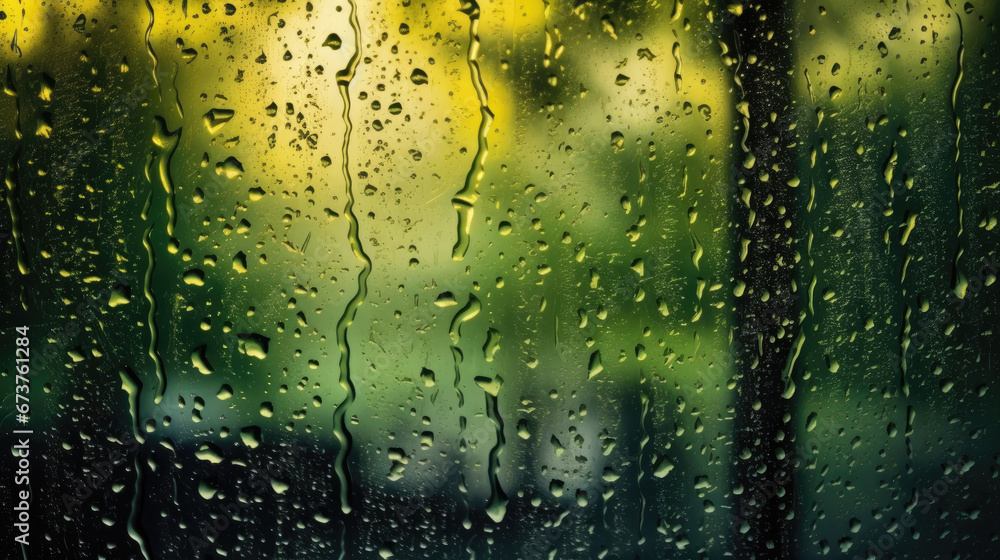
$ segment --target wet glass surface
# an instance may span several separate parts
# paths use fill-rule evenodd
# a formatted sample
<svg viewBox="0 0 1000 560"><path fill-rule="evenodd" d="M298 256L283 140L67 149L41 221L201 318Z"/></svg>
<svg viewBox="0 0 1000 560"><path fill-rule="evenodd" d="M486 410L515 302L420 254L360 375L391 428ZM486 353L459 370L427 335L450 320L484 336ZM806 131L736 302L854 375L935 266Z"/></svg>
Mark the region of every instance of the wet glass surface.
<svg viewBox="0 0 1000 560"><path fill-rule="evenodd" d="M713 2L377 1L3 1L0 10L0 163L5 183L0 221L2 437L9 445L1 483L10 558L449 559L991 558L1000 554L996 525L1000 445L996 371L1000 192L998 68L1000 4L942 0ZM23 468L23 436L30 442L30 469Z"/></svg>

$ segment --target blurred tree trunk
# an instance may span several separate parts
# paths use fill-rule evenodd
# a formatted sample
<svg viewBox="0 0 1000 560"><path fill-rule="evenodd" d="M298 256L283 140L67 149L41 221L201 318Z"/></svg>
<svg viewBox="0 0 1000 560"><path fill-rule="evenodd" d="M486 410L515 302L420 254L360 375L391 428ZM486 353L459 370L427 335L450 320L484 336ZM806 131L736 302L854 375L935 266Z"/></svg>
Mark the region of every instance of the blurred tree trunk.
<svg viewBox="0 0 1000 560"><path fill-rule="evenodd" d="M734 279L743 289L736 301L736 334L738 389L735 432L735 461L734 486L743 492L734 496L732 527L733 547L736 558L796 558L793 516L795 499L791 465L793 428L790 400L783 397L786 387L786 370L798 331L799 305L798 294L794 292L796 201L795 190L790 185L796 175L791 102L792 65L786 0L765 0L752 4L721 4L723 35L734 72L734 99L742 125L735 131L733 161Z"/></svg>

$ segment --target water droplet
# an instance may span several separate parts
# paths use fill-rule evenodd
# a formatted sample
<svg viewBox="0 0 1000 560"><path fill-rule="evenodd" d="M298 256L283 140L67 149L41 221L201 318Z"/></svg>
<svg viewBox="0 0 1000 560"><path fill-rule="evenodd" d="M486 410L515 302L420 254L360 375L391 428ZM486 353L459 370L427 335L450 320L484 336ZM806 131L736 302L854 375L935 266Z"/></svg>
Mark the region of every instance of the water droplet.
<svg viewBox="0 0 1000 560"><path fill-rule="evenodd" d="M428 83L428 76L423 70L419 69L414 69L411 73L410 78L411 82L417 85L423 85Z"/></svg>
<svg viewBox="0 0 1000 560"><path fill-rule="evenodd" d="M326 39L321 46L328 47L334 50L339 50L342 45L342 41L340 37L335 33L330 33Z"/></svg>
<svg viewBox="0 0 1000 560"><path fill-rule="evenodd" d="M234 117L235 111L227 109L220 109L214 108L203 115L203 121L210 134L214 134L218 131Z"/></svg>

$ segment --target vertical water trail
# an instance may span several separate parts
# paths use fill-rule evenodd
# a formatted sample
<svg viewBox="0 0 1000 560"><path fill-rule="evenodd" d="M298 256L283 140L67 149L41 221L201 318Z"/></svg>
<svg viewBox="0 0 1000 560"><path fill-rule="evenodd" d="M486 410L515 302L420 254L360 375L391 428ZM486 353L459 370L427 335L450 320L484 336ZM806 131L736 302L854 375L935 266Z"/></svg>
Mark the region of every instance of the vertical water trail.
<svg viewBox="0 0 1000 560"><path fill-rule="evenodd" d="M157 73L159 65L158 58L154 51L151 41L151 35L155 19L154 10L149 0L145 0L145 4L149 18L149 21L144 36L145 46L148 54L153 63L152 76L161 98L162 100L162 94L159 90L160 86Z"/></svg>
<svg viewBox="0 0 1000 560"><path fill-rule="evenodd" d="M482 305L479 299L475 295L470 294L467 304L460 309L453 318L449 330L449 335L453 346L457 346L460 341L461 335L461 328L462 324L477 316L482 309Z"/></svg>
<svg viewBox="0 0 1000 560"><path fill-rule="evenodd" d="M682 87L682 76L681 74L683 65L682 60L680 42L675 42L672 47L672 55L675 62L674 79L676 92L679 93Z"/></svg>
<svg viewBox="0 0 1000 560"><path fill-rule="evenodd" d="M463 406L464 402L464 396L460 388L460 373L459 369L464 356L458 346L461 338L461 325L477 316L482 309L482 305L479 299L475 295L470 294L467 304L457 311L450 324L449 331L449 335L454 362L455 375L453 385L459 400L459 407Z"/></svg>
<svg viewBox="0 0 1000 560"><path fill-rule="evenodd" d="M119 374L122 381L122 388L128 395L129 412L132 419L132 423L131 428L134 439L140 444L145 443L146 439L142 432L141 427L139 408L139 400L143 387L142 382L132 370L126 366L125 369L119 370Z"/></svg>
<svg viewBox="0 0 1000 560"><path fill-rule="evenodd" d="M645 543L646 539L644 533L645 518L647 501L643 490L642 481L644 477L644 465L647 463L645 455L646 450L651 438L650 438L647 419L650 406L650 399L646 389L647 383L645 372L640 368L639 372L640 382L640 418L639 422L642 433L637 460L638 469L637 480L638 493L640 501L640 505L638 531L638 539L637 544L641 546Z"/></svg>
<svg viewBox="0 0 1000 560"><path fill-rule="evenodd" d="M339 554L337 560L344 560L346 557L346 524L342 531L340 542L340 549Z"/></svg>
<svg viewBox="0 0 1000 560"><path fill-rule="evenodd" d="M157 380L157 386L154 396L153 404L159 404L165 394L166 382L165 370L162 359L158 351L158 341L159 335L156 321L157 299L153 291L153 276L156 263L155 253L150 239L150 235L154 225L150 223L143 235L143 244L147 253L147 268L144 279L144 294L149 304L147 318L150 334L150 342L148 348L148 354L154 363Z"/></svg>
<svg viewBox="0 0 1000 560"><path fill-rule="evenodd" d="M143 286L144 294L149 304L147 318L150 334L150 340L147 352L153 361L157 384L153 399L154 405L161 402L166 390L166 377L163 362L158 350L158 326L156 322L157 299L153 291L153 275L156 263L155 253L150 237L154 224L150 223L143 233L142 241L147 254L147 266ZM133 498L131 499L127 533L138 546L143 557L147 560L151 558L146 539L142 530L140 513L143 506L145 479L149 464L141 459L138 451L132 462L136 473ZM123 388L129 393L130 411L133 417L133 431L137 441L144 443L146 439L142 436L139 421L139 403L142 385L137 376L128 371L121 373ZM159 87L156 71L159 63L151 44L151 35L155 16L150 0L145 0L149 20L145 33L145 45L153 64L153 82ZM151 186L141 216L144 221L149 221L149 212L153 196L151 167L153 154L149 153L145 167L145 175ZM157 145L159 125L152 138L153 144ZM161 166L164 159L169 160L169 155L164 152L161 156ZM165 149L166 143L159 146Z"/></svg>
<svg viewBox="0 0 1000 560"><path fill-rule="evenodd" d="M171 86L174 91L174 104L182 123L184 118L184 111L181 103L177 86L177 78L179 74L179 65L174 61Z"/></svg>
<svg viewBox="0 0 1000 560"><path fill-rule="evenodd" d="M22 149L21 141L23 137L20 122L20 98L15 86L12 69L8 65L7 72L7 87L8 93L13 92L15 100L14 125L15 137L18 143L5 170L4 181L7 190L5 196L11 218L11 233L15 246L18 269L21 275L28 275L30 271L24 244L20 213L18 208L17 197L20 190L18 181L19 169L18 163Z"/></svg>
<svg viewBox="0 0 1000 560"><path fill-rule="evenodd" d="M141 461L138 450L133 460L133 465L136 475L133 498L130 503L130 508L127 531L129 535L138 546L144 558L150 559L148 544L138 519L138 512L141 511L143 498L143 488L145 480L145 462ZM129 410L132 420L132 431L134 439L141 445L147 441L140 428L139 401L143 386L140 380L131 369L126 368L118 371L122 382L122 389L128 394Z"/></svg>
<svg viewBox="0 0 1000 560"><path fill-rule="evenodd" d="M682 170L682 192L679 196L679 198L685 198L687 194L687 190L689 179L688 167L685 165Z"/></svg>
<svg viewBox="0 0 1000 560"><path fill-rule="evenodd" d="M136 480L134 490L134 495L130 505L130 511L127 531L132 540L137 544L144 559L149 560L153 559L148 548L146 539L142 531L137 513L142 510L143 502L143 496L142 487L144 484L144 477L143 472L146 470L137 453L133 461L133 467L136 472Z"/></svg>
<svg viewBox="0 0 1000 560"><path fill-rule="evenodd" d="M464 395L460 388L460 367L464 356L458 345L461 339L461 328L464 323L477 316L482 308L481 301L472 294L469 294L469 298L465 306L458 310L452 320L449 327L449 336L454 363L454 377L453 386L459 400L458 405L459 409L464 406ZM460 427L459 434L465 431L467 417L461 414L459 423ZM463 500L466 512L468 512L468 498L463 493ZM468 518L468 513L466 514L466 521Z"/></svg>
<svg viewBox="0 0 1000 560"><path fill-rule="evenodd" d="M166 210L168 218L166 229L168 236L173 237L174 228L176 224L177 214L175 200L176 196L170 172L170 165L173 154L179 143L181 127L172 133L168 130L165 119L159 116L155 116L155 129L152 143L160 149L158 165L158 180L166 192Z"/></svg>
<svg viewBox="0 0 1000 560"><path fill-rule="evenodd" d="M952 282L952 289L957 297L964 298L968 281L965 275L961 271L959 261L964 252L963 239L964 228L963 223L964 213L962 207L962 176L959 165L960 157L960 146L962 134L961 129L961 119L957 107L957 98L960 86L964 73L964 29L961 16L956 8L951 4L951 0L946 0L946 4L953 10L957 19L959 28L959 45L957 55L957 67L951 94L951 107L956 133L954 146L955 150L956 178L955 188L956 192L957 218L958 231L956 235L958 244L953 265Z"/></svg>
<svg viewBox="0 0 1000 560"><path fill-rule="evenodd" d="M501 487L499 479L499 458L503 451L505 445L504 424L499 411L498 399L499 385L503 381L498 374L495 394L486 391L486 405L488 417L495 424L497 441L490 451L489 456L489 465L490 499L486 512L494 522L499 523L504 519L508 502L508 498Z"/></svg>
<svg viewBox="0 0 1000 560"><path fill-rule="evenodd" d="M157 379L157 386L153 402L159 405L165 392L166 380L163 364L157 348L158 342L158 330L156 319L157 301L152 289L152 280L155 267L155 256L150 239L153 224L149 224L143 235L143 244L147 252L148 263L144 281L144 294L149 303L147 319L150 331L150 343L147 351L154 363ZM133 463L136 473L136 479L129 517L128 533L139 546L145 558L150 558L138 521L138 513L141 509L146 466L137 453ZM144 443L145 439L140 430L139 401L141 394L142 384L136 376L121 372L123 387L129 394L130 412L133 418L133 432L138 442Z"/></svg>
<svg viewBox="0 0 1000 560"><path fill-rule="evenodd" d="M474 549L472 547L472 542L476 536L472 534L466 542L465 550L469 555L469 560L475 560L476 556Z"/></svg>
<svg viewBox="0 0 1000 560"><path fill-rule="evenodd" d="M460 409L464 406L464 394L460 388L461 376L461 365L464 359L464 355L455 342L451 347L451 351L453 358L453 366L454 372L453 387L458 399L457 407ZM460 414L459 419L459 436L464 433L467 425L467 418L464 414ZM463 505L465 512L463 524L468 521L469 506L467 493L463 493ZM460 490L464 485L464 481L460 481Z"/></svg>
<svg viewBox="0 0 1000 560"><path fill-rule="evenodd" d="M460 349L456 346L452 346L451 350L453 355L454 373L453 387L458 398L458 407L460 408L464 406L464 395L460 387L461 376L460 375L460 366L463 361L464 356ZM466 417L462 416L463 420Z"/></svg>
<svg viewBox="0 0 1000 560"><path fill-rule="evenodd" d="M340 356L339 370L340 374L339 383L346 393L344 399L337 407L334 414L334 432L341 446L335 460L335 469L340 487L341 511L346 514L352 511L349 496L351 481L347 460L352 450L353 438L347 426L347 411L356 399L356 391L351 375L350 367L351 355L348 337L348 329L355 319L359 308L364 302L368 293L367 281L372 269L372 262L361 245L358 220L354 210L354 195L349 166L349 155L352 124L350 117L350 107L349 86L356 73L361 51L360 28L355 0L349 0L350 10L350 23L354 36L354 51L345 69L337 73L337 86L343 102L343 120L345 128L342 152L343 161L342 168L346 189L346 201L344 214L349 224L349 242L354 255L363 265L358 277L356 293L347 305L337 324L336 333Z"/></svg>
<svg viewBox="0 0 1000 560"><path fill-rule="evenodd" d="M478 131L478 145L476 154L465 181L464 187L453 196L452 203L458 214L458 237L453 249L453 259L458 262L463 259L470 245L470 236L474 205L479 196L478 187L485 174L485 163L488 153L487 135L494 119L494 115L488 105L488 95L482 78L478 60L478 52L481 44L478 34L478 29L480 18L480 8L476 0L462 0L462 12L468 15L470 22L470 42L467 56L472 82L480 103L481 119Z"/></svg>
<svg viewBox="0 0 1000 560"><path fill-rule="evenodd" d="M899 387L904 399L908 399L910 392L909 384L907 380L908 358L907 356L910 350L912 325L911 327L912 308L907 304L904 311L903 324L899 338L900 355L899 364L900 373L899 382ZM911 432L909 428L913 425L909 414L913 407L908 405L907 408L907 418L906 422L907 428L904 432L904 440L906 451L906 464L908 473L911 468L910 462L913 456L912 450Z"/></svg>
<svg viewBox="0 0 1000 560"><path fill-rule="evenodd" d="M464 405L464 395L460 388L460 380L461 382L460 370L464 357L462 351L456 346L452 346L451 350L453 358L454 377L453 386L458 398L458 404L457 406L460 410ZM459 481L459 489L462 493L463 521L463 525L471 526L469 518L470 506L467 492L462 491L465 486L464 481L464 474ZM459 414L459 429L458 434L460 438L465 431L467 426L467 417L463 414ZM460 448L464 449L464 445Z"/></svg>
<svg viewBox="0 0 1000 560"><path fill-rule="evenodd" d="M811 104L815 105L815 98L812 81L809 76L808 69L804 69L803 73L806 82L808 95L809 95L810 103Z"/></svg>

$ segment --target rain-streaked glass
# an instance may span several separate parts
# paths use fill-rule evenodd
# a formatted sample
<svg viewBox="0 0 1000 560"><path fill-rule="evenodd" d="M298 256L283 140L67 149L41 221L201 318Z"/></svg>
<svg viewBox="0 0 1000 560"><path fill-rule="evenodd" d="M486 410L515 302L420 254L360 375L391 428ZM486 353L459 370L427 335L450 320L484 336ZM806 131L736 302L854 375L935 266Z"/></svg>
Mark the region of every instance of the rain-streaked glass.
<svg viewBox="0 0 1000 560"><path fill-rule="evenodd" d="M1000 420L995 400L998 310L1000 5L987 0L570 1L168 0L4 0L0 7L0 122L2 310L3 481L10 558L447 559L973 559L999 556ZM17 541L19 432L30 428L30 547ZM18 394L30 395L30 414L20 417Z"/></svg>

